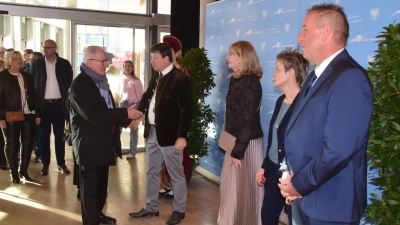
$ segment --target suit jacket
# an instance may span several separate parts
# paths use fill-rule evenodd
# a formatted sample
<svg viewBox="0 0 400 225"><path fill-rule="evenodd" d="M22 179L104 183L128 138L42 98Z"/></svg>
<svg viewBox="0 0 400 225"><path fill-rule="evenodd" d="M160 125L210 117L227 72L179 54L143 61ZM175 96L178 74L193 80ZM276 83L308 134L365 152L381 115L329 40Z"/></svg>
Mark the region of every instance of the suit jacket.
<svg viewBox="0 0 400 225"><path fill-rule="evenodd" d="M286 131L284 143L288 165L292 173L292 185L304 197L298 201L306 216L319 220L334 222L344 222L348 223L359 221L366 206L366 156L369 126L373 109L373 97L370 81L364 69L349 55L347 51L343 50L330 63L305 96L305 87L300 92ZM304 83L308 83L309 76Z"/></svg>
<svg viewBox="0 0 400 225"><path fill-rule="evenodd" d="M72 66L70 65L69 61L58 56L57 52L56 54L57 60L55 68L56 76L59 87L60 92L62 99L62 103L64 114L67 119L68 113L66 107L66 100L68 96L68 91L70 87L72 82L73 76ZM40 109L43 109L43 105L46 88L47 75L45 57L41 57L31 62L32 63L28 72L33 76L34 80L34 84L37 94L38 101Z"/></svg>
<svg viewBox="0 0 400 225"><path fill-rule="evenodd" d="M263 162L262 167L265 171L264 175L266 175L270 172L275 170L278 171L281 164L285 156L284 139L285 131L291 115L294 106L297 100L298 94L287 110L281 121L277 130L278 154L278 164L276 164L269 159L269 151L271 146L272 140L272 134L276 119L278 115L282 105L282 103L286 96L282 94L277 100L272 117L270 121L268 136L267 152Z"/></svg>
<svg viewBox="0 0 400 225"><path fill-rule="evenodd" d="M190 77L181 72L174 67L171 71L158 81L159 73L157 72L153 73L152 78L146 91L143 95L138 107L138 110L142 111L145 115L145 126L144 137L147 139L150 127L148 119L148 111L154 109L149 109L150 103L156 89L155 110L155 123L157 139L160 146L170 146L174 145L178 137L187 138L190 126L192 113L192 85Z"/></svg>
<svg viewBox="0 0 400 225"><path fill-rule="evenodd" d="M70 106L70 121L72 136L73 149L76 159L78 165L85 166L111 166L116 164L114 155L114 151L120 158L121 156L120 130L116 124L123 123L129 123L127 108L116 108L110 90L109 95L112 101L113 108L109 109L104 99L101 95L98 87L92 79L86 74L82 72L74 80L72 84L69 96Z"/></svg>

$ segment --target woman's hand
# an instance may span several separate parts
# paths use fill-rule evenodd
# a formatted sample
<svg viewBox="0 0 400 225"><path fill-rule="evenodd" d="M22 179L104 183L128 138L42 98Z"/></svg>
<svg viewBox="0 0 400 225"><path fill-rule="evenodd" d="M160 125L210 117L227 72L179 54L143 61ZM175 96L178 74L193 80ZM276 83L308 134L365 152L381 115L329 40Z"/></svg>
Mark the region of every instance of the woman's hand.
<svg viewBox="0 0 400 225"><path fill-rule="evenodd" d="M39 125L41 121L41 118L37 117L36 120L36 125Z"/></svg>
<svg viewBox="0 0 400 225"><path fill-rule="evenodd" d="M264 175L265 170L262 168L260 168L257 173L256 176L256 181L261 188L264 184L266 180L265 176Z"/></svg>
<svg viewBox="0 0 400 225"><path fill-rule="evenodd" d="M4 120L0 120L0 127L2 128L6 128L6 121Z"/></svg>
<svg viewBox="0 0 400 225"><path fill-rule="evenodd" d="M242 165L241 160L233 158L232 156L229 164L231 166L233 165L237 170L241 170L242 169Z"/></svg>

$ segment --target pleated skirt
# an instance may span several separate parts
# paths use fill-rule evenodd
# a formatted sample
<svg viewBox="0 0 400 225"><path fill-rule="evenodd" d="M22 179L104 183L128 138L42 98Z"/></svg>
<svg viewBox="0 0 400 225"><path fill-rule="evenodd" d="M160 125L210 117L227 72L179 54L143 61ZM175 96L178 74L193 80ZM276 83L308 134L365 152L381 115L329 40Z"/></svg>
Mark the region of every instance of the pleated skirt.
<svg viewBox="0 0 400 225"><path fill-rule="evenodd" d="M231 167L229 164L231 158L230 154L226 153L225 154L224 162L220 182L220 204L218 220L218 225L261 225L261 210L264 194L264 188L259 186L256 182L256 175L262 164L263 160L263 137L255 140L251 140L248 147L244 158L242 161L242 168L239 172L233 165Z"/></svg>

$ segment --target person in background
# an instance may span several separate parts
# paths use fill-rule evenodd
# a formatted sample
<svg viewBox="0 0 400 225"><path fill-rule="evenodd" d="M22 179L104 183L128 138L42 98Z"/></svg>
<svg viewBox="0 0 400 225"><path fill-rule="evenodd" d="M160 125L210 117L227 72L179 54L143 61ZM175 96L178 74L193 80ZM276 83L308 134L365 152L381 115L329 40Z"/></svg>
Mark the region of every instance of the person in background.
<svg viewBox="0 0 400 225"><path fill-rule="evenodd" d="M127 108L135 104L135 109L137 108L143 94L143 86L139 78L135 75L134 70L134 66L132 61L129 60L124 62L123 67L124 71L124 75L119 83L118 90L118 94L120 102L119 105L120 108ZM138 129L130 130L130 147L126 159L130 159L135 157L137 149L138 139ZM122 127L121 130L122 133Z"/></svg>
<svg viewBox="0 0 400 225"><path fill-rule="evenodd" d="M40 136L40 145L42 164L41 174L44 176L48 176L51 156L50 149L50 138L51 132L53 130L55 147L56 159L59 171L61 171L65 174L70 174L70 170L65 163L65 144L63 140L64 126L67 119L66 101L68 94L68 90L71 86L73 75L72 67L68 60L65 59L58 56L57 52L57 45L55 41L49 39L44 42L42 48L45 57L38 58L32 62L29 73L33 76L35 87L37 93L39 104L42 114L42 120L40 126L41 133Z"/></svg>
<svg viewBox="0 0 400 225"><path fill-rule="evenodd" d="M284 133L295 103L300 90L300 86L304 79L307 75L309 63L302 55L289 48L284 50L276 56L277 61L276 65L276 69L273 74L274 86L282 90L284 94L277 99L269 127L268 137L267 152L261 167L258 172L256 177L256 181L260 186L264 186L264 196L263 205L261 211L262 225L277 225L279 222L279 216L285 203L285 199L281 194L278 185L280 176L279 169L285 157L285 151L283 143ZM286 211L289 217L290 222L290 207L286 207Z"/></svg>
<svg viewBox="0 0 400 225"><path fill-rule="evenodd" d="M172 52L172 62L175 67L182 72L187 75L190 76L189 72L186 68L182 67L178 64L178 60L179 60L182 54L182 45L178 38L175 37L170 35L165 35L163 38L163 43L166 43L170 45ZM165 163L163 163L163 168L160 174L161 178L161 188L159 192L160 197L161 196L165 196L165 198L173 198L174 196L171 183L171 178L169 175L168 171L165 166ZM189 150L188 151L189 146L188 146L184 148L183 155L183 160L182 164L184 169L184 173L185 175L189 173L191 169L190 167Z"/></svg>
<svg viewBox="0 0 400 225"><path fill-rule="evenodd" d="M23 51L24 55L23 53L24 61L24 65L23 69L25 72L29 72L29 69L31 64L31 60L30 58L33 52L33 50L31 49L26 49Z"/></svg>
<svg viewBox="0 0 400 225"><path fill-rule="evenodd" d="M37 103L36 94L32 78L29 74L23 71L20 71L23 66L23 64L21 53L17 51L11 51L6 55L5 64L6 69L0 72L0 126L4 132L5 142L5 154L10 170L11 179L13 183L20 183L20 176L27 181L32 180L28 174L27 170L31 157L32 148L35 138L35 128L40 122L40 110ZM12 111L20 111L21 109L24 113L24 117L22 121L6 121L7 119L5 113ZM18 154L21 146L21 164L19 169L20 175L18 172Z"/></svg>
<svg viewBox="0 0 400 225"><path fill-rule="evenodd" d="M218 225L248 224L257 225L261 225L261 209L264 192L263 188L258 186L254 181L258 168L262 164L263 154L263 133L260 121L260 107L262 95L262 89L260 81L262 75L262 71L257 54L253 46L250 42L241 40L234 43L229 47L229 53L227 57L228 66L233 72L230 80L228 93L226 99L225 130L229 133L236 137L235 145L231 153L226 152L221 175L220 192L221 197L218 220Z"/></svg>
<svg viewBox="0 0 400 225"><path fill-rule="evenodd" d="M129 213L130 216L137 218L149 216L159 216L159 196L160 174L163 160L164 161L171 177L174 194L173 207L174 211L166 223L168 225L172 225L180 223L185 217L185 211L187 199L187 187L182 165L183 155L183 151L187 144L186 138L187 138L191 122L192 112L192 84L189 76L186 75L174 67L172 63L172 54L171 47L165 43L159 43L151 47L151 63L155 71L147 89L142 98L137 109L145 114L145 126L144 137L147 138L146 155L147 164L146 167L147 172L146 177L146 191L147 201L144 207L137 212Z"/></svg>
<svg viewBox="0 0 400 225"><path fill-rule="evenodd" d="M5 157L4 146L5 148L5 143L3 135L2 129L0 129L0 170L9 170L9 169L6 158ZM4 57L2 58L4 59L0 59L0 72L4 70L5 66ZM5 48L4 47L0 47L0 58L2 54L4 56L5 50Z"/></svg>
<svg viewBox="0 0 400 225"><path fill-rule="evenodd" d="M6 48L1 46L0 49L0 60L4 60L5 58L5 56Z"/></svg>
<svg viewBox="0 0 400 225"><path fill-rule="evenodd" d="M43 54L40 52L32 52L31 56L30 57L31 63L34 59L35 60L38 58L43 57Z"/></svg>
<svg viewBox="0 0 400 225"><path fill-rule="evenodd" d="M314 225L358 225L366 207L367 163L367 152L369 128L373 109L373 95L370 80L366 72L349 54L345 48L349 34L349 23L342 7L332 3L314 4L307 12L298 40L302 49L304 58L317 65L316 69L307 77L299 94L297 101L285 132L284 143L288 168L290 175L285 179L281 178L279 186L283 196L298 203L299 217L296 221L293 214L293 222Z"/></svg>
<svg viewBox="0 0 400 225"><path fill-rule="evenodd" d="M116 57L115 56L113 53L106 52L106 54L108 62L108 66L106 71L106 75L109 83L111 91L115 102L118 106L120 101L118 92L119 84L121 80L121 76L120 72L117 67L113 65L112 59Z"/></svg>
<svg viewBox="0 0 400 225"><path fill-rule="evenodd" d="M81 65L81 72L74 80L71 86L69 97L70 105L69 112L72 135L72 140L74 155L79 166L79 182L81 195L82 221L84 225L113 224L117 222L115 218L109 217L101 212L106 202L109 170L109 166L116 166L115 154L121 158L121 150L120 133L116 128L120 124L124 124L128 125L131 121L130 119L138 119L142 117L142 113L132 108L116 108L115 104L110 92L109 85L107 81L106 72L107 63L106 54L102 48L98 46L89 46L84 50L83 62Z"/></svg>
<svg viewBox="0 0 400 225"><path fill-rule="evenodd" d="M15 51L15 49L13 48L7 48L9 49L5 49L5 56L7 56L7 54L8 54Z"/></svg>

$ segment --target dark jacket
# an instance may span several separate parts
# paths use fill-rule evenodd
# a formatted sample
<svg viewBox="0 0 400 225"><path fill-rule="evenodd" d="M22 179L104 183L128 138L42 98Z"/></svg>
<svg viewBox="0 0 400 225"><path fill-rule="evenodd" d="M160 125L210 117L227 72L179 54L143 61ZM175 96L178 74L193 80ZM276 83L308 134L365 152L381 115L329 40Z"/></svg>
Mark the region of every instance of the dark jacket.
<svg viewBox="0 0 400 225"><path fill-rule="evenodd" d="M150 102L157 87L155 103L156 107L155 112L155 123L157 139L160 146L169 146L174 145L178 137L187 138L191 121L192 111L192 84L189 76L186 75L174 67L171 71L162 78L157 86L158 76L158 72L154 73L146 91L143 95L138 107L138 110L142 111L145 115L145 126L144 137L147 138L149 131L148 111L154 109L149 109Z"/></svg>
<svg viewBox="0 0 400 225"><path fill-rule="evenodd" d="M235 145L231 153L232 158L243 159L250 140L257 139L263 137L263 133L260 121L260 104L262 96L262 87L258 76L254 75L244 75L240 78L231 77L229 85L229 89L226 100L225 130L236 137Z"/></svg>
<svg viewBox="0 0 400 225"><path fill-rule="evenodd" d="M69 61L58 56L57 52L56 54L57 60L55 68L56 76L59 87L60 92L62 99L62 104L65 116L66 119L68 114L66 108L66 101L68 94L68 90L70 87L72 82L73 76L72 66L70 65ZM47 78L45 57L41 57L31 62L29 73L34 77L34 84L36 91L40 109L43 109L43 105L46 88L46 84Z"/></svg>
<svg viewBox="0 0 400 225"><path fill-rule="evenodd" d="M116 164L114 152L121 158L121 151L120 134L118 124L121 123L129 124L128 114L126 108L116 108L110 90L109 94L112 100L113 108L109 109L104 99L101 95L98 87L92 79L86 74L82 72L74 80L72 84L69 96L70 106L70 122L72 134L73 151L76 157L77 164L83 166L111 166Z"/></svg>
<svg viewBox="0 0 400 225"><path fill-rule="evenodd" d="M267 153L262 165L262 167L265 171L265 175L269 172L274 171L278 171L279 167L282 162L284 157L285 157L284 140L285 131L289 120L293 110L293 106L295 105L297 98L297 96L287 110L284 116L281 121L277 130L278 152L278 164L276 164L269 159L269 151L271 146L272 138L272 134L276 119L278 115L283 101L286 96L282 95L277 99L276 103L272 117L270 121L268 136Z"/></svg>
<svg viewBox="0 0 400 225"><path fill-rule="evenodd" d="M6 70L0 71L0 120L5 120L4 112L9 111L18 111L22 110L21 97L21 92L18 80L18 77L11 74ZM33 81L31 77L28 73L21 71L22 76L27 87L27 97L26 101L28 105L29 110L31 111L35 110L36 116L40 118L40 110L37 104L36 92L33 85Z"/></svg>

